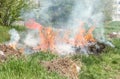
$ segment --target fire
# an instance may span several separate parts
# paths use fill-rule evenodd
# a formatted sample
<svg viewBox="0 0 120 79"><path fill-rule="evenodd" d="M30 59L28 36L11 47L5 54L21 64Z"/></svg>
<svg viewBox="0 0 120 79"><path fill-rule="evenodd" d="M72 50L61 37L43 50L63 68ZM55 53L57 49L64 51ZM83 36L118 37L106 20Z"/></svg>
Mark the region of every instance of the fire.
<svg viewBox="0 0 120 79"><path fill-rule="evenodd" d="M17 43L9 43L9 46L16 50L17 49L16 45L17 47Z"/></svg>
<svg viewBox="0 0 120 79"><path fill-rule="evenodd" d="M33 20L34 19L32 19L28 20L25 24L26 27L27 25L27 28L32 29L37 29L42 30L43 26L42 28L42 25L41 25Z"/></svg>
<svg viewBox="0 0 120 79"><path fill-rule="evenodd" d="M44 29L39 31L40 33L41 43L40 41L40 46L39 46L41 50L53 50L55 45L55 39L56 33L53 31L51 27L46 27L48 28L44 28Z"/></svg>
<svg viewBox="0 0 120 79"><path fill-rule="evenodd" d="M86 41L84 35L86 31L83 27L84 25L84 23L81 23L80 26L79 30L75 37L75 41L74 42L75 46L80 47L78 46L82 47L86 45L87 43L87 39Z"/></svg>
<svg viewBox="0 0 120 79"><path fill-rule="evenodd" d="M25 24L28 28L33 29L39 29L40 42L38 47L33 48L36 49L41 49L43 51L48 51L46 50L55 51L56 39L56 38L60 38L59 41L59 42L63 42L69 44L73 45L71 46L79 47L83 47L88 45L88 43L93 42L95 42L95 40L93 36L93 32L95 28L94 26L92 27L87 31L85 30L84 26L84 22L81 23L78 31L73 39L74 40L70 40L71 31L67 31L67 30L65 31L63 37L61 38L59 34L60 34L59 31L59 29L56 30L56 31L52 29L54 28L50 27L44 27L38 23L33 20L30 20Z"/></svg>
<svg viewBox="0 0 120 79"><path fill-rule="evenodd" d="M39 34L41 41L40 40L40 45L39 46L34 48L35 49L41 49L43 51L49 50L53 51L55 46L55 38L56 34L51 27L44 27L38 23L33 20L28 20L30 21L25 24L28 28L33 29L39 29Z"/></svg>
<svg viewBox="0 0 120 79"><path fill-rule="evenodd" d="M69 37L71 32L69 31L65 31L65 33L63 37L63 42L70 43Z"/></svg>
<svg viewBox="0 0 120 79"><path fill-rule="evenodd" d="M86 35L85 34L85 39L89 42L95 42L95 40L92 33L93 33L93 32L95 28L96 27L91 27L88 31Z"/></svg>

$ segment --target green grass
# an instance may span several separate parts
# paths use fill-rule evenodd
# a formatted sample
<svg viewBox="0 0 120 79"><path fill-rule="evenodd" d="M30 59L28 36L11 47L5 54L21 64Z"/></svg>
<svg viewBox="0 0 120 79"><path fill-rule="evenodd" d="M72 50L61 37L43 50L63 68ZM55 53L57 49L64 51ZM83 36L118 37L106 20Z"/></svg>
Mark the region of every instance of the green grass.
<svg viewBox="0 0 120 79"><path fill-rule="evenodd" d="M0 26L0 43L8 41L10 38L8 32L11 28L13 28L17 30L17 31L21 31L25 30L25 27L21 26L8 26L10 27L4 26Z"/></svg>
<svg viewBox="0 0 120 79"><path fill-rule="evenodd" d="M120 79L120 78L119 74L120 76L120 51L119 53L120 49L120 45L119 45L114 48L109 48L111 47L106 48L102 54L98 56L91 55L88 57L82 56L82 57L78 55L72 58L75 59L81 59L81 61L82 61L84 65L82 69L82 73L80 75L80 79ZM120 43L120 39L119 41L117 40L113 40L115 41L114 44L116 43L116 44ZM119 75L119 78L116 77L118 77Z"/></svg>
<svg viewBox="0 0 120 79"><path fill-rule="evenodd" d="M120 39L113 39L111 40L115 47L116 48L107 47L102 54L98 55L91 55L87 57L85 56L78 55L71 57L73 60L77 60L78 62L82 62L83 64L83 66L79 76L79 79L120 79ZM54 72L49 72L38 62L43 61L51 60L58 57L49 53L41 52L38 53L34 54L30 56L22 57L18 59L14 57L11 58L5 62L0 64L0 79L65 79L65 78ZM113 22L108 24L107 24L105 28L106 28L106 32L109 33L115 31L120 31L117 29L120 29L119 22ZM10 28L2 27L0 27L0 36L2 35L4 36L0 37L0 41L3 42L7 40L9 40L9 36L7 32Z"/></svg>
<svg viewBox="0 0 120 79"><path fill-rule="evenodd" d="M9 29L10 28L4 27L0 27L0 43L3 42L7 41L8 39L9 41L9 34L7 33Z"/></svg>
<svg viewBox="0 0 120 79"><path fill-rule="evenodd" d="M62 77L56 73L55 72L51 72L53 73L47 71L42 65L40 65L39 61L40 63L40 59L41 61L50 60L54 58L55 58L55 56L48 53L41 52L43 53L38 53L34 55L26 57L27 58L22 57L24 58L15 59L17 58L12 58L10 59L6 62L1 64L0 67L0 79L64 79L66 78Z"/></svg>
<svg viewBox="0 0 120 79"><path fill-rule="evenodd" d="M110 33L116 31L114 32L119 32L120 28L120 22L118 21L114 21L116 22L110 22L110 23L105 25L105 29L106 33Z"/></svg>

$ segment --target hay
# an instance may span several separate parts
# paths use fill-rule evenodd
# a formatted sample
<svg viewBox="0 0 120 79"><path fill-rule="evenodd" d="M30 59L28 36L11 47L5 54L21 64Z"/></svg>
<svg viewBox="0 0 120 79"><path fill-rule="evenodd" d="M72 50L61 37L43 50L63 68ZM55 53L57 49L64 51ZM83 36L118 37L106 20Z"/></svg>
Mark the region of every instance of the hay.
<svg viewBox="0 0 120 79"><path fill-rule="evenodd" d="M68 58L59 58L61 59L57 59L50 61L42 62L43 66L46 68L47 68L48 71L57 72L61 75L62 75L68 78L69 79L78 79L78 75L80 70L80 68L75 62Z"/></svg>

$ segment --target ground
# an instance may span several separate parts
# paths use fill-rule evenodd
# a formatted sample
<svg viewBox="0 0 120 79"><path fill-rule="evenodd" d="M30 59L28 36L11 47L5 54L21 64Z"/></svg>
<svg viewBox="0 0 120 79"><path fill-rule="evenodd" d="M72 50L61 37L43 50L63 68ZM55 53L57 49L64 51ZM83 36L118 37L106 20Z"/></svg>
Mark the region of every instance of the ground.
<svg viewBox="0 0 120 79"><path fill-rule="evenodd" d="M77 60L78 62L82 61L83 65L82 69L79 76L79 79L120 79L120 39L116 38L111 39L107 39L110 40L115 46L115 48L107 47L100 55L96 55L84 56L78 55L71 57L73 60ZM40 64L38 63L41 61L51 60L58 57L55 55L53 55L48 52L40 52L35 54L34 54L30 56L23 56L18 59L19 58L13 57L12 57L5 62L4 63L0 63L0 79L66 79L65 77L61 76L55 72L49 72ZM118 22L111 22L105 25L105 29L106 33L104 34L107 34L114 31L119 31L120 27L120 23ZM13 27L6 27L0 26L0 43L4 42L9 40L9 37L8 30L12 28ZM15 28L19 31L25 30L24 29L16 27Z"/></svg>

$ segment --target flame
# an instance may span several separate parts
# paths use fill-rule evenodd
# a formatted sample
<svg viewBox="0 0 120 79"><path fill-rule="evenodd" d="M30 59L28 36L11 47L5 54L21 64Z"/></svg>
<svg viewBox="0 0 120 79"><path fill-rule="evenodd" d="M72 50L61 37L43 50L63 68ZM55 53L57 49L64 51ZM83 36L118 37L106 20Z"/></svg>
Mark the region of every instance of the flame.
<svg viewBox="0 0 120 79"><path fill-rule="evenodd" d="M84 37L85 31L85 29L81 27L80 26L79 32L76 34L74 44L76 45L74 46L80 47L78 46L82 47L86 45L87 43L87 42Z"/></svg>
<svg viewBox="0 0 120 79"><path fill-rule="evenodd" d="M37 47L33 49L41 49L43 51L49 50L53 51L54 50L55 42L55 38L56 34L51 27L46 27L45 29L45 27L39 30L40 40L41 38L40 45Z"/></svg>
<svg viewBox="0 0 120 79"><path fill-rule="evenodd" d="M92 33L93 33L93 32L95 28L94 26L90 28L85 36L85 39L89 42L95 42L95 40Z"/></svg>
<svg viewBox="0 0 120 79"><path fill-rule="evenodd" d="M82 22L81 21L79 30L75 37L74 45L78 47L80 46L81 47L85 46L87 43L87 42L84 37L86 30L84 28L84 24L86 23Z"/></svg>
<svg viewBox="0 0 120 79"><path fill-rule="evenodd" d="M9 46L16 50L17 49L16 45L17 47L17 43L9 43L8 46Z"/></svg>
<svg viewBox="0 0 120 79"><path fill-rule="evenodd" d="M85 28L84 27L85 23L83 21L82 23L81 21L79 30L75 37L74 44L75 46L80 47L78 46L82 47L86 46L89 42L95 42L95 40L92 33L93 33L93 32L95 28L93 25L90 29L89 29L87 33L86 32Z"/></svg>
<svg viewBox="0 0 120 79"><path fill-rule="evenodd" d="M68 30L69 31L65 31L65 33L63 37L63 42L70 43L70 41L69 37L71 32Z"/></svg>
<svg viewBox="0 0 120 79"><path fill-rule="evenodd" d="M40 31L41 44L40 42L41 51L42 50L49 50L47 49L53 50L55 45L55 33L52 29L51 27L46 27L48 28L44 28L44 30Z"/></svg>
<svg viewBox="0 0 120 79"><path fill-rule="evenodd" d="M42 30L42 25L41 25L33 20L34 19L32 19L28 20L26 23L25 21L25 26L30 29L37 29Z"/></svg>
<svg viewBox="0 0 120 79"><path fill-rule="evenodd" d="M35 49L41 49L43 51L52 50L50 51L55 51L56 38L60 38L59 41L60 42L62 42L70 44L77 47L83 47L88 45L88 43L93 42L95 42L95 40L93 36L93 32L95 29L94 25L93 27L92 27L87 31L85 30L84 25L86 23L82 22L81 21L80 26L78 31L75 36L72 40L70 38L71 32L70 30L66 30L64 33L64 35L62 39L59 34L59 32L58 34L59 30L58 28L57 30L58 32L56 32L55 29L54 31L52 27L44 27L38 23L33 20L29 20L25 25L29 28L32 29L39 29L39 33L40 39L41 39L40 44L39 46L34 48Z"/></svg>

